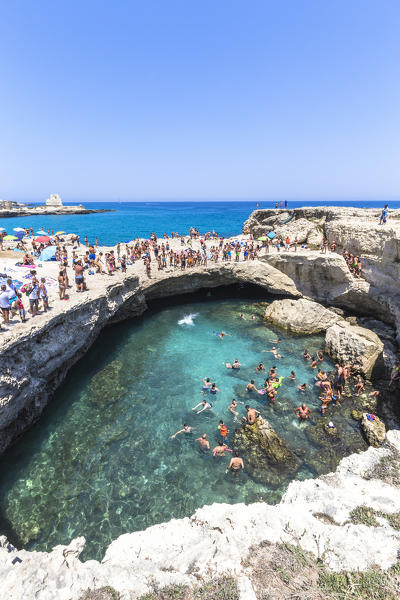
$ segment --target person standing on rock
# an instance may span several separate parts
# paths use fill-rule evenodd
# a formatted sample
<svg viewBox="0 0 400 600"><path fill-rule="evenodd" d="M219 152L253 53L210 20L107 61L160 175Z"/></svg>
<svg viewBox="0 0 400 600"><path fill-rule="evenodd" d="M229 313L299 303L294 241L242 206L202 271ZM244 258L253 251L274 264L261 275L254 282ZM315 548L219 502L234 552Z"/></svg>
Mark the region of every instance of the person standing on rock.
<svg viewBox="0 0 400 600"><path fill-rule="evenodd" d="M294 413L295 413L299 420L303 420L307 419L311 412L311 410L307 407L305 403L302 403L302 405L294 409Z"/></svg>
<svg viewBox="0 0 400 600"><path fill-rule="evenodd" d="M245 406L247 413L247 417L242 417L242 421L246 422L251 425L255 423L256 419L260 416L260 412L253 408L252 408L248 405Z"/></svg>
<svg viewBox="0 0 400 600"><path fill-rule="evenodd" d="M233 474L238 475L241 470L244 470L244 463L242 458L240 458L239 453L240 452L236 451L235 450L234 455L231 459L229 464L226 470L226 473L230 470Z"/></svg>

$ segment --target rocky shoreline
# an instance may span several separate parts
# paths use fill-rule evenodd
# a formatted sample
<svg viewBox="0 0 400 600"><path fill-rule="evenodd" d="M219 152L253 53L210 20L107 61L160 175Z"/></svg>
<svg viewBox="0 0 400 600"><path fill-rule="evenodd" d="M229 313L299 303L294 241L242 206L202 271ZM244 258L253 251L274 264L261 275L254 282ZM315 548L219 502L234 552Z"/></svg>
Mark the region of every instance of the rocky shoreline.
<svg viewBox="0 0 400 600"><path fill-rule="evenodd" d="M255 211L244 226L256 237L272 231L292 237L306 234L305 241L311 248L318 245L322 234L342 248L354 249L363 257L364 279L354 279L343 258L335 253L322 254L317 250L278 253L274 250L254 261L243 263L220 263L195 267L183 272L156 272L151 280L140 273L116 274L111 281L107 279L64 306L56 307L48 314L38 316L28 328L22 324L2 334L0 377L0 452L37 420L57 387L77 360L86 352L105 325L144 313L150 300L235 283L254 283L278 298L267 310L266 319L295 333L325 332L326 347L330 354L342 362L353 361L358 371L369 377L386 379L397 352L400 339L400 298L397 287L400 266L400 211L395 211L385 228L378 228L376 212L357 209L312 208L293 211ZM5 540L0 551L0 572L9 596L15 599L30 597L76 600L85 589L110 584L119 591L122 599L135 598L148 590L152 577L161 586L172 582L194 583L196 572L206 578L207 572L232 573L242 580L246 578L241 565L251 546L266 540L274 543L296 536L303 548L317 554L316 535L326 549L324 561L331 569L366 569L371 562L386 569L396 562L400 535L385 523L373 529L347 524L348 512L362 503L389 513L398 510L400 499L399 487L366 476L383 458L400 453L400 435L398 431L388 431L386 446L344 458L335 473L312 480L291 483L280 504L275 506L259 503L248 506L215 505L198 510L192 517L152 527L145 531L122 535L108 549L102 563L94 561L80 562L78 558L84 543L83 537L73 541L69 546L59 546L51 553L8 551ZM314 513L327 514L336 524L328 525L315 518ZM23 563L11 564L16 554ZM215 556L215 547L224 549Z"/></svg>
<svg viewBox="0 0 400 600"><path fill-rule="evenodd" d="M87 209L81 205L79 206L63 206L59 208L53 207L47 207L43 205L39 206L2 210L0 210L0 218L21 217L33 216L56 215L83 214L114 212L114 209Z"/></svg>

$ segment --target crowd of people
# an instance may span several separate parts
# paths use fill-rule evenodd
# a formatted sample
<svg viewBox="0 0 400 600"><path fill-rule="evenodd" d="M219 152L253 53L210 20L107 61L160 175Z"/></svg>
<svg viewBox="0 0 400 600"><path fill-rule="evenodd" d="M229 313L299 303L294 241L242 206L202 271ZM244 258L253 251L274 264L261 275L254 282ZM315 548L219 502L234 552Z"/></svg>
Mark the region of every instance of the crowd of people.
<svg viewBox="0 0 400 600"><path fill-rule="evenodd" d="M33 227L25 229L25 236L18 241L16 249L22 252L21 262L24 267L34 268L43 252L50 247L54 248L54 259L59 266L57 278L59 300L68 300L70 296L69 291L72 287L69 274L74 281L77 293L87 290L87 275L101 274L111 276L116 272L127 273L127 268L142 262L147 277L151 279L153 270L161 271L170 269L183 271L198 266L205 266L209 263L251 261L256 259L263 253L268 254L272 248L277 252L286 251L297 251L298 247L307 248L306 244L300 244L297 237L277 236L271 239L267 236L255 241L251 235L246 239L225 239L213 230L201 235L196 227L191 227L188 236L183 236L175 232L158 237L154 232L146 239L137 239L128 243L119 243L113 248L101 250L97 237L94 243L90 243L86 235L82 246L79 235L71 234L67 236L53 234L55 230L40 231L48 235L48 239L34 238ZM28 313L34 317L42 310L48 310L49 298L45 282L38 279L36 271L31 270L32 280L22 288L14 291L4 280L5 289L1 289L0 304L5 325L10 325L9 315L19 314L21 320L26 320ZM362 264L360 258L344 250L343 255L354 277L362 277ZM336 252L336 242L328 244L328 240L323 236L320 246L321 253ZM24 305L24 294L28 302L27 310ZM1 249L5 231L0 236Z"/></svg>
<svg viewBox="0 0 400 600"><path fill-rule="evenodd" d="M311 355L306 348L303 354L304 364L313 371L312 384L302 383L296 386L300 398L310 388L317 388L319 393L320 413L324 415L332 403L339 406L353 368L349 364L342 366L336 363L334 372L328 373L321 368L325 357L323 351L319 350ZM278 369L276 364L267 369L262 361L255 368L255 372L259 375L265 372L265 382L258 387L252 378L244 389L249 398L254 395L264 396L266 401L273 407L278 400L278 395L282 387L285 389L286 381L297 383L296 378L296 373L292 370L289 375L283 376L278 374ZM231 431L221 418L217 426L215 422L215 433L216 445L212 450L206 433L195 439L200 452L213 455L217 459L225 457L227 452L234 453L226 470L237 474L244 469L244 463L238 452L229 448L228 436ZM239 423L253 425L262 414L249 404L233 398L227 409L233 416L233 421ZM221 391L208 376L202 379L202 390L203 398L192 409L196 415L213 410L213 406L217 396ZM294 414L300 422L306 421L313 412L303 400L294 410ZM360 396L365 390L365 382L361 375L357 375L352 384L356 395ZM272 354L276 358L284 358L279 353L279 343L283 340L279 339L269 340L272 345L272 350L263 350ZM185 423L182 428L172 435L171 440L182 434L188 435L193 433L196 428ZM225 362L226 369L239 370L242 366L238 358L234 358L232 362ZM392 372L392 380L400 379L400 362ZM380 392L375 390L369 393L369 398L377 398ZM245 415L240 416L240 404L244 405ZM327 427L334 427L333 422L328 422ZM225 336L216 335L221 339ZM241 313L239 318L245 318ZM227 332L221 332L229 336Z"/></svg>

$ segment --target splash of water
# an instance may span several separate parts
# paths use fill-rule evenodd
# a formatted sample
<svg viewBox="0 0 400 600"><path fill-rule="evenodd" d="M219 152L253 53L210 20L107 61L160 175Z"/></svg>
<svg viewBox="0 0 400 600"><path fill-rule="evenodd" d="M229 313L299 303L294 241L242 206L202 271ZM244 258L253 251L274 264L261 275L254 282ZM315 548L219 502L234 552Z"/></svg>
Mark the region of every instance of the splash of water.
<svg viewBox="0 0 400 600"><path fill-rule="evenodd" d="M198 315L198 313L191 313L187 315L184 315L184 317L178 321L178 325L187 325L191 326L194 325L194 320Z"/></svg>

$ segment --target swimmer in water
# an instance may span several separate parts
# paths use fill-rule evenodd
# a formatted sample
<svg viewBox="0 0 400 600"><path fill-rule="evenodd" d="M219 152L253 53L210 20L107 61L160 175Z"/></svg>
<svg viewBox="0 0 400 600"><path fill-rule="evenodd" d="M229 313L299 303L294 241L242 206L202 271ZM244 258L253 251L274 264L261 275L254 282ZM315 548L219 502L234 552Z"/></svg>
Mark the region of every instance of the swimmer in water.
<svg viewBox="0 0 400 600"><path fill-rule="evenodd" d="M290 378L290 379L294 381L296 378L295 372L293 371L291 371Z"/></svg>
<svg viewBox="0 0 400 600"><path fill-rule="evenodd" d="M204 378L202 379L203 385L203 389L204 391L209 390L212 384L211 383L210 378Z"/></svg>
<svg viewBox="0 0 400 600"><path fill-rule="evenodd" d="M222 331L218 333L217 332L217 337L221 339L223 339L224 336L230 336L231 338L231 334L229 334L223 331Z"/></svg>
<svg viewBox="0 0 400 600"><path fill-rule="evenodd" d="M216 387L216 383L212 383L212 385L210 389L210 393L213 394L215 394L221 391Z"/></svg>
<svg viewBox="0 0 400 600"><path fill-rule="evenodd" d="M263 371L265 371L265 368L262 362L256 367L256 371L258 372Z"/></svg>
<svg viewBox="0 0 400 600"><path fill-rule="evenodd" d="M222 439L226 438L229 432L226 425L224 424L222 420L220 420L219 423L218 427L218 431Z"/></svg>
<svg viewBox="0 0 400 600"><path fill-rule="evenodd" d="M317 356L318 362L322 362L324 360L324 356L322 350L318 350L320 351L317 351Z"/></svg>
<svg viewBox="0 0 400 600"><path fill-rule="evenodd" d="M302 383L304 384L298 385L298 390L303 392L309 387L306 383Z"/></svg>
<svg viewBox="0 0 400 600"><path fill-rule="evenodd" d="M200 414L202 412L207 409L211 409L212 408L212 404L211 403L206 401L207 400L204 400L198 404L194 407L191 409L194 411L200 406L202 406L203 407L199 410L198 410L196 414Z"/></svg>
<svg viewBox="0 0 400 600"><path fill-rule="evenodd" d="M274 347L270 350L264 350L261 352L268 352L273 353L274 357L279 359L282 358L283 358L283 356L279 354L279 348L276 348Z"/></svg>
<svg viewBox="0 0 400 600"><path fill-rule="evenodd" d="M199 442L200 449L204 452L210 450L210 445L207 439L206 433L205 435L204 433L201 437L196 439L196 440L194 441Z"/></svg>
<svg viewBox="0 0 400 600"><path fill-rule="evenodd" d="M178 431L170 437L173 439L178 435L182 433L189 434L194 430L194 428L186 424L184 424L182 429Z"/></svg>
<svg viewBox="0 0 400 600"><path fill-rule="evenodd" d="M317 362L315 357L312 357L311 360L312 361L310 365L308 365L312 368L316 368L317 366Z"/></svg>
<svg viewBox="0 0 400 600"><path fill-rule="evenodd" d="M260 412L253 408L252 408L248 405L245 406L247 413L247 417L242 417L242 421L244 421L251 425L255 423L256 419L260 416Z"/></svg>
<svg viewBox="0 0 400 600"><path fill-rule="evenodd" d="M278 344L282 341L279 337L278 339L272 340L270 340L270 343L277 344Z"/></svg>
<svg viewBox="0 0 400 600"><path fill-rule="evenodd" d="M294 413L295 413L299 420L303 420L307 419L311 411L306 405L305 403L302 403L302 405L294 409Z"/></svg>
<svg viewBox="0 0 400 600"><path fill-rule="evenodd" d="M241 320L242 319L245 320L245 316L242 312L240 315Z"/></svg>
<svg viewBox="0 0 400 600"><path fill-rule="evenodd" d="M303 354L303 358L308 361L309 360L311 359L311 355L309 354L307 349L305 349Z"/></svg>
<svg viewBox="0 0 400 600"><path fill-rule="evenodd" d="M238 408L238 404L236 400L234 398L228 408L229 411L233 414L235 418L234 420L237 420L237 417L239 414L236 409Z"/></svg>
<svg viewBox="0 0 400 600"><path fill-rule="evenodd" d="M219 441L217 445L213 450L213 456L222 457L224 457L226 451L232 452L232 450L229 450L226 444L225 444L223 440Z"/></svg>
<svg viewBox="0 0 400 600"><path fill-rule="evenodd" d="M269 378L276 378L277 376L276 368L278 367L274 366L270 368L269 374Z"/></svg>
<svg viewBox="0 0 400 600"><path fill-rule="evenodd" d="M226 474L230 470L233 474L238 475L241 470L244 470L244 466L243 459L239 457L239 452L235 450L234 455L231 459L229 464L226 470Z"/></svg>
<svg viewBox="0 0 400 600"><path fill-rule="evenodd" d="M252 319L250 320L255 320L256 318L256 317L253 313L250 318Z"/></svg>
<svg viewBox="0 0 400 600"><path fill-rule="evenodd" d="M248 392L252 392L254 391L258 392L258 390L255 385L254 382L254 380L251 380L251 382L247 384L246 388Z"/></svg>
<svg viewBox="0 0 400 600"><path fill-rule="evenodd" d="M240 364L237 358L236 358L232 364L230 363L225 363L226 368L231 369L240 369L241 365L241 362Z"/></svg>

